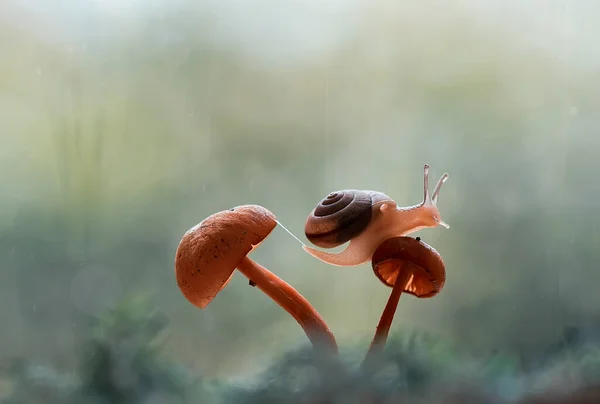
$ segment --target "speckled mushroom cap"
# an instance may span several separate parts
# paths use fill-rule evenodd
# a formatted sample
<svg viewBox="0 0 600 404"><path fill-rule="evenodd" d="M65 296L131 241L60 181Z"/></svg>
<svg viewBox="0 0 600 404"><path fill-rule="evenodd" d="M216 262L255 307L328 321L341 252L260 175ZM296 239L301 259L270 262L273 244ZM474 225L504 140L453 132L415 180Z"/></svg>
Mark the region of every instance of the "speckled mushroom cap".
<svg viewBox="0 0 600 404"><path fill-rule="evenodd" d="M439 293L444 286L446 276L444 263L442 257L435 249L419 239L408 237L395 237L384 241L373 254L372 261L372 267L375 274L381 282L392 288L400 270L411 270L414 275L407 285L403 292L408 293L420 298L432 297Z"/></svg>
<svg viewBox="0 0 600 404"><path fill-rule="evenodd" d="M175 264L175 270L177 283L184 296L194 305L200 308L205 308L219 292L229 282L238 263L266 238L276 226L276 219L273 213L263 207L256 205L244 205L213 214L186 232L180 242L176 253Z"/></svg>

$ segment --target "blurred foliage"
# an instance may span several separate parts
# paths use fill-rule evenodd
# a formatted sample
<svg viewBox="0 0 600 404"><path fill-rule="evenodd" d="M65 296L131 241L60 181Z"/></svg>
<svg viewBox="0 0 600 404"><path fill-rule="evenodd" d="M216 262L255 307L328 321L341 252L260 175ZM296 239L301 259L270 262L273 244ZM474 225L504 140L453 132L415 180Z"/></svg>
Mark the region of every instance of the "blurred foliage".
<svg viewBox="0 0 600 404"><path fill-rule="evenodd" d="M216 383L210 383L201 378L195 377L171 360L166 359L160 352L165 336L166 318L153 310L149 310L149 300L143 296L136 296L120 303L115 309L105 312L97 319L92 318L86 331L82 336L78 357L81 361L73 373L63 373L48 366L18 358L6 361L3 369L4 393L2 404L53 403L112 404L213 402L213 390L218 387Z"/></svg>
<svg viewBox="0 0 600 404"><path fill-rule="evenodd" d="M527 403L531 396L545 394L555 399L566 392L570 398L580 389L600 383L600 338L564 339L539 360L552 363L551 367L546 364L537 368L525 368L517 355L506 352L487 357L477 356L460 350L445 337L423 332L402 332L393 334L382 357L369 369L358 369L364 346L342 346L341 360L315 353L311 347L303 347L290 351L278 358L264 372L248 376L244 382L229 382L197 376L168 357L162 351L168 330L166 318L152 307L147 296L137 295L120 302L116 308L105 312L97 319L92 319L80 342L80 363L73 372L62 372L49 366L18 358L4 362L0 380L0 396L2 404L58 403L115 404L204 403L208 404L309 403L386 403L397 402L426 403L451 402L467 395L471 403L510 402ZM582 332L570 329L567 333Z"/></svg>
<svg viewBox="0 0 600 404"><path fill-rule="evenodd" d="M420 332L395 333L386 348L385 353L371 370L358 370L357 363L348 362L343 364L313 357L312 351L304 349L289 353L264 373L261 379L250 387L239 388L227 393L225 403L389 403L403 402L418 403L493 403L498 402L527 403L534 397L542 403L547 398L564 404L572 402L577 394L584 394L586 388L598 386L600 382L597 372L600 368L600 360L596 357L583 354L581 345L564 346L560 351L543 358L564 369L569 368L573 377L565 378L566 372L553 372L551 381L547 367L534 369L523 366L518 354L506 352L488 356L476 356L459 350L445 338ZM351 358L356 356L346 349L341 358ZM595 392L590 401L582 401L591 404L600 398ZM595 341L597 347L600 340Z"/></svg>

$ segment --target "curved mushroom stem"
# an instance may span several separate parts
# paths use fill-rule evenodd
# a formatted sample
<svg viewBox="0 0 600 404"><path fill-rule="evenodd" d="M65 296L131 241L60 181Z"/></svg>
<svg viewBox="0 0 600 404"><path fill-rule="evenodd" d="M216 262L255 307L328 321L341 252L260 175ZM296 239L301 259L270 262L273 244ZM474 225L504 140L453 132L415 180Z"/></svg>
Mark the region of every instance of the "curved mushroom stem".
<svg viewBox="0 0 600 404"><path fill-rule="evenodd" d="M299 324L304 330L307 336L315 348L324 348L329 352L337 354L338 350L337 343L333 334L322 317L314 308L297 290L267 269L246 256L241 260L237 266L238 270L258 287L262 291L291 315Z"/></svg>
<svg viewBox="0 0 600 404"><path fill-rule="evenodd" d="M405 265L402 262L398 261L398 275L391 292L390 296L378 323L374 337L363 361L361 367L367 366L382 352L387 340L389 332L402 292L413 277L413 274L411 270L403 270Z"/></svg>

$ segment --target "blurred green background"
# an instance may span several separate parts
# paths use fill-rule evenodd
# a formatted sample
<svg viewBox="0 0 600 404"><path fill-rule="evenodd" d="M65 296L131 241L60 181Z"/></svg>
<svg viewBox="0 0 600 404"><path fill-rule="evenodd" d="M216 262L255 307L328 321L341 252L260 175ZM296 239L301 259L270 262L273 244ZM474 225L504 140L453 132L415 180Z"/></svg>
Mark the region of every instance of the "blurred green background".
<svg viewBox="0 0 600 404"><path fill-rule="evenodd" d="M422 199L422 165L429 162L434 182L446 171L451 175L441 192L439 207L450 229L428 229L417 233L441 253L447 264L447 287L433 299L402 297L392 331L419 329L445 335L470 352L484 354L507 348L531 357L562 335L564 328L599 323L600 239L598 128L600 54L595 39L600 36L600 8L596 1L459 1L449 2L214 0L137 1L5 0L0 3L0 131L1 138L0 270L0 359L18 356L69 369L78 361L74 348L88 321L137 293L153 293L148 311L158 307L168 321L167 355L201 375L226 379L242 377L265 367L273 357L308 341L298 324L240 275L202 312L184 300L175 283L173 268L175 249L185 231L212 213L241 204L262 204L303 241L304 220L319 200L335 189L353 188L380 190L405 207ZM278 228L252 257L296 287L327 320L342 345L368 344L390 291L374 277L369 266L343 268L329 267L304 253L297 241Z"/></svg>

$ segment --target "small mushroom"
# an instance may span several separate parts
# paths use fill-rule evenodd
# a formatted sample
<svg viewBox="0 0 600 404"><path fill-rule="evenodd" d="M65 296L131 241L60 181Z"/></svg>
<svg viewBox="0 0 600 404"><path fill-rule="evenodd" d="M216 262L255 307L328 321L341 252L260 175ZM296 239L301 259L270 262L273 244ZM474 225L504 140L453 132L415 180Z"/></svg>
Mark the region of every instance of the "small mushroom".
<svg viewBox="0 0 600 404"><path fill-rule="evenodd" d="M363 364L369 363L382 351L385 346L389 332L400 297L403 292L410 294L419 298L431 298L441 291L445 283L445 266L441 255L433 248L420 239L403 236L391 238L381 243L372 256L372 267L375 274L382 283L393 289L382 314L373 339L365 358Z"/></svg>
<svg viewBox="0 0 600 404"><path fill-rule="evenodd" d="M257 287L289 313L299 323L314 346L324 347L330 351L337 352L337 346L335 338L323 319L308 301L290 285L247 256L268 237L277 224L274 214L265 208L257 205L244 205L213 214L186 232L182 238L176 252L175 269L177 283L182 293L188 301L203 310L230 281L236 268L249 279L249 283Z"/></svg>

